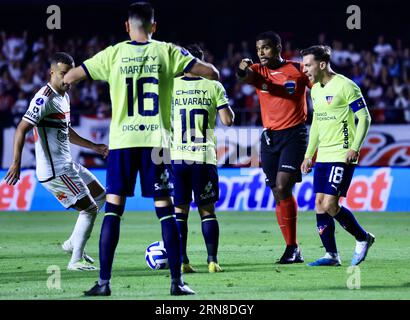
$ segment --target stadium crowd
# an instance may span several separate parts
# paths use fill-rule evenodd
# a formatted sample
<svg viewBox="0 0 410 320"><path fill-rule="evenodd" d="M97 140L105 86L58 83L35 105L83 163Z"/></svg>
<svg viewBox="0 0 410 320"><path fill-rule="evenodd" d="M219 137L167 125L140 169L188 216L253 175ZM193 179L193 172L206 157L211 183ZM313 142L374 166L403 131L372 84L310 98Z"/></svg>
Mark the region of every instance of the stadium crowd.
<svg viewBox="0 0 410 320"><path fill-rule="evenodd" d="M330 44L333 50L332 63L334 70L343 74L350 78L360 86L365 97L372 115L373 123L410 123L410 48L403 45L400 39L390 44L381 34L372 48L356 48L353 43L345 43L336 39L325 42L325 34L319 34L318 43ZM37 90L48 81L48 57L58 51L65 51L73 56L77 64L92 56L110 44L119 40L112 37L105 39L94 37L86 39L79 37L59 41L51 34L47 36L30 37L27 31L20 34L7 34L1 30L0 39L0 127L9 127L18 123L27 108L29 101ZM238 44L228 43L224 56L217 57L205 47L205 59L215 64L220 71L221 81L226 89L237 117L235 121L236 125L261 126L259 105L255 90L252 86L238 82L235 76L235 71L241 59L245 57L255 57L255 50L252 44L244 41ZM72 121L74 126L78 123L80 114L104 118L110 116L110 99L107 85L101 82L84 81L81 85L73 87L70 92ZM285 38L281 57L301 61L298 48ZM310 113L311 118L311 107L309 103Z"/></svg>

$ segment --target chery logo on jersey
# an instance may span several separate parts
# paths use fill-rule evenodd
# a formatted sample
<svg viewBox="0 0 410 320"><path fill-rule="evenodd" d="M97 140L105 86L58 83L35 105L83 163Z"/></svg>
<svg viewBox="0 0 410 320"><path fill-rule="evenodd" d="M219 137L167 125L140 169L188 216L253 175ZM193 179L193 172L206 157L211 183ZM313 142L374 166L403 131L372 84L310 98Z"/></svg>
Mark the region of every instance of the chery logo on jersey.
<svg viewBox="0 0 410 320"><path fill-rule="evenodd" d="M6 184L4 180L1 181L0 186L0 211L18 210L25 211L30 210L33 197L36 188L36 180L35 173L32 169L27 171L22 171L20 179L16 185L12 186Z"/></svg>

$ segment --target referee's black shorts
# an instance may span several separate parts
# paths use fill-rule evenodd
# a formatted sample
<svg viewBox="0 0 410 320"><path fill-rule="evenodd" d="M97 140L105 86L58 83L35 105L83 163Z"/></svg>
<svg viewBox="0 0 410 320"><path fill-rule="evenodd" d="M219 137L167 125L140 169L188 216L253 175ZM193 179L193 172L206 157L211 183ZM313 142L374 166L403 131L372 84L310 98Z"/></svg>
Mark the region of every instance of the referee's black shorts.
<svg viewBox="0 0 410 320"><path fill-rule="evenodd" d="M307 146L307 127L303 124L296 125L297 126L280 130L264 130L261 136L261 157L262 167L266 177L266 184L272 188L275 187L276 182L276 178L278 171L294 173L296 178L296 182L300 182L302 178L300 167L303 161Z"/></svg>

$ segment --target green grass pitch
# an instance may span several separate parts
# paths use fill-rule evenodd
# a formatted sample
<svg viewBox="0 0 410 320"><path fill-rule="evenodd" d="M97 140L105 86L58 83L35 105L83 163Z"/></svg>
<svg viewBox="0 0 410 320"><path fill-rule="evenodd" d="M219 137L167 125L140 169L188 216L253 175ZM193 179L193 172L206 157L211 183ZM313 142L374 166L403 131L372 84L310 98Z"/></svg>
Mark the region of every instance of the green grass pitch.
<svg viewBox="0 0 410 320"><path fill-rule="evenodd" d="M410 214L386 212L357 214L358 221L368 230L376 235L376 241L367 258L354 273L349 273L349 267L355 243L354 239L337 224L336 231L337 242L343 265L339 267L311 268L304 264L290 265L278 265L273 263L282 255L284 244L273 212L219 212L220 234L219 261L225 272L214 274L207 273L206 254L200 227L200 220L196 212L191 212L189 223L188 253L192 264L200 272L185 275L184 279L198 294L177 299L230 299L258 300L267 299L410 299L410 274L408 270L410 263ZM66 267L70 257L60 249L60 245L69 235L77 218L75 212L0 212L0 299L91 299L82 297L82 291L89 289L98 277L98 272L67 272ZM147 300L174 299L169 294L169 270L152 271L147 267L144 258L145 247L152 242L160 239L160 225L153 212L127 212L122 222L120 242L117 248L112 281L112 296L107 299L143 299ZM314 212L300 212L298 226L299 239L305 261L310 262L324 254L317 231ZM102 218L100 214L86 250L95 259L98 266L98 241ZM47 269L54 265L61 269L61 288L47 288L48 277L57 277L57 273L47 273ZM359 285L360 278L360 289L348 289L348 283Z"/></svg>

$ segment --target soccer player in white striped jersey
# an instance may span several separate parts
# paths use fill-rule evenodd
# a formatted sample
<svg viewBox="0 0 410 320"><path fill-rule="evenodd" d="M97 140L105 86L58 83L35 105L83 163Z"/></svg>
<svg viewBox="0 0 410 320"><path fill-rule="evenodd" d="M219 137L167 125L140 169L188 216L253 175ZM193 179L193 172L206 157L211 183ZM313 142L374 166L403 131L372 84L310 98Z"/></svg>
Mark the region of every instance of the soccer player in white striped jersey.
<svg viewBox="0 0 410 320"><path fill-rule="evenodd" d="M4 179L10 185L15 185L18 181L20 176L22 151L27 132L34 130L36 162L36 172L38 180L47 190L53 194L66 209L73 208L80 212L73 231L69 239L63 243L62 249L71 254L71 259L66 269L76 271L85 271L98 270L92 264L95 260L84 253L85 245L91 234L97 213L105 202L105 189L93 174L81 165L73 161L70 150L70 142L83 147L91 149L104 157L108 155L108 147L104 144L96 144L79 136L70 126L70 102L67 92L70 86L63 82L63 77L74 65L74 59L69 55L60 51L51 57L50 82L39 90L31 101L28 109L16 130L14 141L13 161Z"/></svg>

